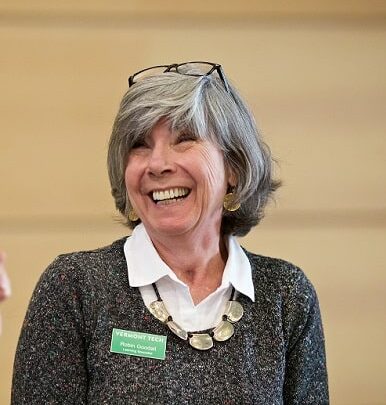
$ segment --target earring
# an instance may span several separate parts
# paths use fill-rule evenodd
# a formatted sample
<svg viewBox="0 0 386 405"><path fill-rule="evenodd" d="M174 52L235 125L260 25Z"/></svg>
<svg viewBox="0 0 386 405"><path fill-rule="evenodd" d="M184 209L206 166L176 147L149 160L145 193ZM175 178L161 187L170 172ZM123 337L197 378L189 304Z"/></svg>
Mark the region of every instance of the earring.
<svg viewBox="0 0 386 405"><path fill-rule="evenodd" d="M134 222L138 221L139 220L139 216L138 215L132 207L128 196L127 190L126 189L125 204L125 210L127 214L129 221Z"/></svg>
<svg viewBox="0 0 386 405"><path fill-rule="evenodd" d="M234 200L234 195L231 191L231 193L227 193L224 197L223 205L224 209L230 212L233 212L239 209L241 205L239 204L241 203L235 203Z"/></svg>
<svg viewBox="0 0 386 405"><path fill-rule="evenodd" d="M137 214L133 208L131 208L128 214L128 219L132 222L134 222L138 220L139 218Z"/></svg>

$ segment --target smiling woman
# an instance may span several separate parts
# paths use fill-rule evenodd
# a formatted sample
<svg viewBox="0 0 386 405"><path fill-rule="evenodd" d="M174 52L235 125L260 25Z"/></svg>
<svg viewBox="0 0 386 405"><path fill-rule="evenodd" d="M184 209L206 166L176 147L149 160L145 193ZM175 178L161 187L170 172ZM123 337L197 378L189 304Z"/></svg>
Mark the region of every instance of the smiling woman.
<svg viewBox="0 0 386 405"><path fill-rule="evenodd" d="M125 176L125 183L129 202L143 223L151 239L158 249L159 239L167 239L171 242L176 235L181 242L183 237L188 242L193 236L198 243L205 240L205 236L211 229L216 235L220 234L220 230L223 207L223 199L229 185L234 186L230 178L226 178L224 161L223 156L218 147L208 140L180 137L178 130L171 131L169 121L161 121L155 126L147 137L144 146L134 147L128 154ZM177 191L178 198L174 198L174 190Z"/></svg>
<svg viewBox="0 0 386 405"><path fill-rule="evenodd" d="M15 361L12 403L133 403L137 404L160 403L327 404L328 394L323 333L317 297L312 285L300 269L287 262L250 253L242 249L235 236L244 235L262 219L266 204L280 183L272 178L272 161L270 153L257 130L251 113L218 64L205 62L191 62L144 69L128 78L130 87L123 97L113 128L108 151L108 166L113 197L128 226L133 230L132 235L101 249L59 256L43 274L34 292L21 334ZM157 346L144 346L144 341L157 342Z"/></svg>
<svg viewBox="0 0 386 405"><path fill-rule="evenodd" d="M140 71L139 79L136 74L130 77L132 85L123 98L114 125L109 149L108 162L112 192L118 209L127 219L131 208L123 179L127 160L132 149L147 149L150 145L148 137L157 124L166 120L171 132L176 136L174 150L183 152L192 142L206 140L220 150L226 163L227 176L233 175L232 201L235 205L243 201L239 211L230 213L225 210L222 222L222 232L241 236L245 234L262 219L265 206L273 192L280 183L272 179L272 162L270 152L257 131L253 116L235 89L228 83L221 68L213 72L213 64L205 67L205 63L199 63L163 66L165 73L159 74L160 66ZM133 229L138 222L128 220L128 225ZM172 70L172 66L179 66L178 72Z"/></svg>

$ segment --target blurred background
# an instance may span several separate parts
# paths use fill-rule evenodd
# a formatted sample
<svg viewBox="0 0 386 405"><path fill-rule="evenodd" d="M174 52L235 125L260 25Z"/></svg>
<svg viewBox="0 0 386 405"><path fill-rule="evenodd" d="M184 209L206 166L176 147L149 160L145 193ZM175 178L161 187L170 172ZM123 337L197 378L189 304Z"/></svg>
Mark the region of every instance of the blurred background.
<svg viewBox="0 0 386 405"><path fill-rule="evenodd" d="M109 188L105 160L111 126L130 74L150 65L197 60L221 62L226 73L248 101L255 114L260 128L278 161L277 176L283 179L284 185L262 224L241 241L243 245L254 252L284 258L302 267L317 289L321 305L325 330L332 404L386 404L386 328L385 317L386 301L385 274L386 252L386 2L367 0L310 2L197 0L193 2L116 0L68 1L38 0L0 0L0 248L8 253L7 268L13 287L13 296L0 306L3 319L3 334L0 338L0 405L9 403L13 359L21 324L33 289L42 271L60 253L103 246L128 233L118 222Z"/></svg>

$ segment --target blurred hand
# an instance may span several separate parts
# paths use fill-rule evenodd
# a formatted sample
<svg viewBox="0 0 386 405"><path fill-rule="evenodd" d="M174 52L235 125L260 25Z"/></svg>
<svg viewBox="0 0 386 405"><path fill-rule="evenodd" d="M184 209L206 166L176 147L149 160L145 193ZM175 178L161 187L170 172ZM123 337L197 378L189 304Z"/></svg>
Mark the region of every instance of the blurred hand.
<svg viewBox="0 0 386 405"><path fill-rule="evenodd" d="M10 282L5 269L5 253L1 252L0 253L0 302L4 300L10 296L11 295L11 291Z"/></svg>

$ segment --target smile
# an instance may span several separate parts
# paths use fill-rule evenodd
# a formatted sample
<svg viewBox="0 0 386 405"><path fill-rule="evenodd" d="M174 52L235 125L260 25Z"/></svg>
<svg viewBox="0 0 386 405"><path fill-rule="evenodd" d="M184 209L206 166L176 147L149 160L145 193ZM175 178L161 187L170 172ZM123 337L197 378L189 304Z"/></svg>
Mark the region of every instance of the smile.
<svg viewBox="0 0 386 405"><path fill-rule="evenodd" d="M156 190L151 193L150 193L153 200L156 204L166 204L170 203L175 202L184 198L190 193L190 189L182 187L175 187L177 188L173 188L166 190L159 190L161 191Z"/></svg>

